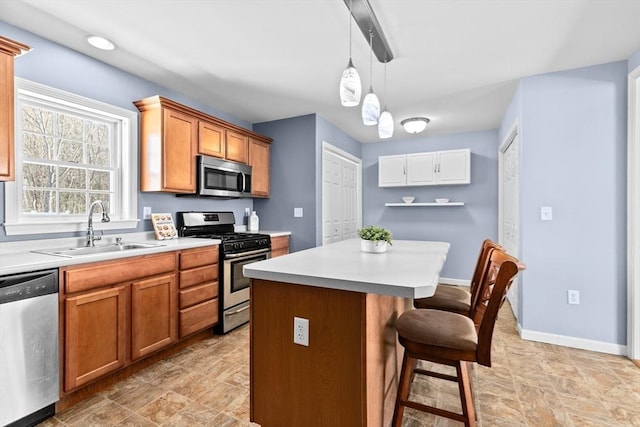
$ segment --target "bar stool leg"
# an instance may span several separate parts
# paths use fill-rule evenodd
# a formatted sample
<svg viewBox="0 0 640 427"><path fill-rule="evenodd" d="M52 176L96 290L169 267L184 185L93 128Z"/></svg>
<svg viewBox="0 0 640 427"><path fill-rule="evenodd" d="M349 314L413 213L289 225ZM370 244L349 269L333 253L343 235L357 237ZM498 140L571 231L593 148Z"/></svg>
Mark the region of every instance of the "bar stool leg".
<svg viewBox="0 0 640 427"><path fill-rule="evenodd" d="M402 402L408 400L413 374L413 370L417 360L407 356L407 353L405 349L402 366L395 406L392 427L401 427L404 410L404 406Z"/></svg>
<svg viewBox="0 0 640 427"><path fill-rule="evenodd" d="M476 416L470 381L470 368L468 362L464 361L459 361L456 366L460 396L461 400L462 411L465 418L465 427L476 427Z"/></svg>

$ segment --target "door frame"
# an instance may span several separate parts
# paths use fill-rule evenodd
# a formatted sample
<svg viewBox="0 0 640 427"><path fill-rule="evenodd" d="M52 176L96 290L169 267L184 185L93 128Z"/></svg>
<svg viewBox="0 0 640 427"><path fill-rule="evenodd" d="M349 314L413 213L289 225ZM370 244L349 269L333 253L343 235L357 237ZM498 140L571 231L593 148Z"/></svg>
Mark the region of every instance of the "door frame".
<svg viewBox="0 0 640 427"><path fill-rule="evenodd" d="M640 367L640 118L640 66L628 74L628 134L627 157L627 262L627 348L628 356Z"/></svg>
<svg viewBox="0 0 640 427"><path fill-rule="evenodd" d="M501 141L498 152L498 170L499 174L498 179L499 186L498 227L498 242L502 243L504 239L503 220L503 207L504 199L503 176L504 154L507 149L519 135L519 122L516 120L509 129L505 136ZM522 293L519 285L517 288L517 307L513 307L511 295L512 290L507 294L512 310L517 321L518 321L521 314L519 309L522 305L521 299ZM518 205L518 230L520 227L520 210ZM520 234L518 237L518 253L520 253ZM518 161L518 168L520 168L520 161ZM520 159L520 152L517 153Z"/></svg>
<svg viewBox="0 0 640 427"><path fill-rule="evenodd" d="M321 183L324 183L324 171L325 153L331 153L356 164L357 172L357 198L358 204L356 208L356 222L357 228L362 227L362 204L363 200L362 193L362 160L355 156L325 141L322 141L321 170ZM324 206L326 199L324 192L324 185L321 185L322 197L320 236L320 245L322 245L324 240L324 225L325 221L324 214L325 211Z"/></svg>

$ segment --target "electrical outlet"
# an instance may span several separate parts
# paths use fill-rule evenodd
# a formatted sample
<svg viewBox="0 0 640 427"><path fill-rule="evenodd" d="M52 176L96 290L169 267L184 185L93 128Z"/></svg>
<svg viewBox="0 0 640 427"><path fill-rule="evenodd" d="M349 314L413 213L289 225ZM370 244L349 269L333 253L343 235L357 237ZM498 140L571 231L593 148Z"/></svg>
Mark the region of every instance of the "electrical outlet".
<svg viewBox="0 0 640 427"><path fill-rule="evenodd" d="M543 221L551 221L552 219L552 207L541 207L540 210L540 219Z"/></svg>
<svg viewBox="0 0 640 427"><path fill-rule="evenodd" d="M294 333L293 342L300 345L305 346L309 346L309 320L304 318L294 317Z"/></svg>
<svg viewBox="0 0 640 427"><path fill-rule="evenodd" d="M568 304L580 304L580 294L578 290L568 290Z"/></svg>
<svg viewBox="0 0 640 427"><path fill-rule="evenodd" d="M152 208L147 206L143 208L143 219L148 220L146 219L151 219Z"/></svg>
<svg viewBox="0 0 640 427"><path fill-rule="evenodd" d="M303 208L294 208L294 217L303 217Z"/></svg>

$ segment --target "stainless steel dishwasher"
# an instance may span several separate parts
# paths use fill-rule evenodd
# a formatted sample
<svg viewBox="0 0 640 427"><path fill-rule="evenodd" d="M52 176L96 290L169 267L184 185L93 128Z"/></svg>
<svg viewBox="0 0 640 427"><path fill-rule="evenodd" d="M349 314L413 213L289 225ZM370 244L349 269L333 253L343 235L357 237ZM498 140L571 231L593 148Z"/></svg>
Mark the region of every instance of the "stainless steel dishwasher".
<svg viewBox="0 0 640 427"><path fill-rule="evenodd" d="M0 426L31 426L53 415L55 411L55 403L59 398L58 320L58 270L47 270L0 277Z"/></svg>

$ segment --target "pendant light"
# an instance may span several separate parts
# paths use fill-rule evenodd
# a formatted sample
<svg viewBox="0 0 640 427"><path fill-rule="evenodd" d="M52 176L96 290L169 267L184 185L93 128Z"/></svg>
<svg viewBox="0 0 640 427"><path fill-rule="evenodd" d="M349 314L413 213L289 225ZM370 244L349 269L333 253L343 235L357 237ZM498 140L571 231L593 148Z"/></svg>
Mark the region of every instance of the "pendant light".
<svg viewBox="0 0 640 427"><path fill-rule="evenodd" d="M370 29L369 33L370 35L370 77L371 79L369 93L365 96L362 107L362 117L364 125L371 126L378 124L380 113L380 105L377 97L373 91L372 87L373 77L373 46L372 42L373 38L373 33Z"/></svg>
<svg viewBox="0 0 640 427"><path fill-rule="evenodd" d="M393 136L394 126L393 118L390 112L388 111L386 103L387 101L386 93L387 79L387 62L385 59L385 66L384 85L383 98L385 103L383 111L380 115L378 123L378 132L379 138L384 139L390 138Z"/></svg>
<svg viewBox="0 0 640 427"><path fill-rule="evenodd" d="M341 102L342 105L347 107L356 106L360 103L362 88L361 82L359 74L352 61L352 55L351 51L352 45L352 27L351 4L351 0L350 0L349 5L349 61L347 66L344 71L343 71L339 89Z"/></svg>

